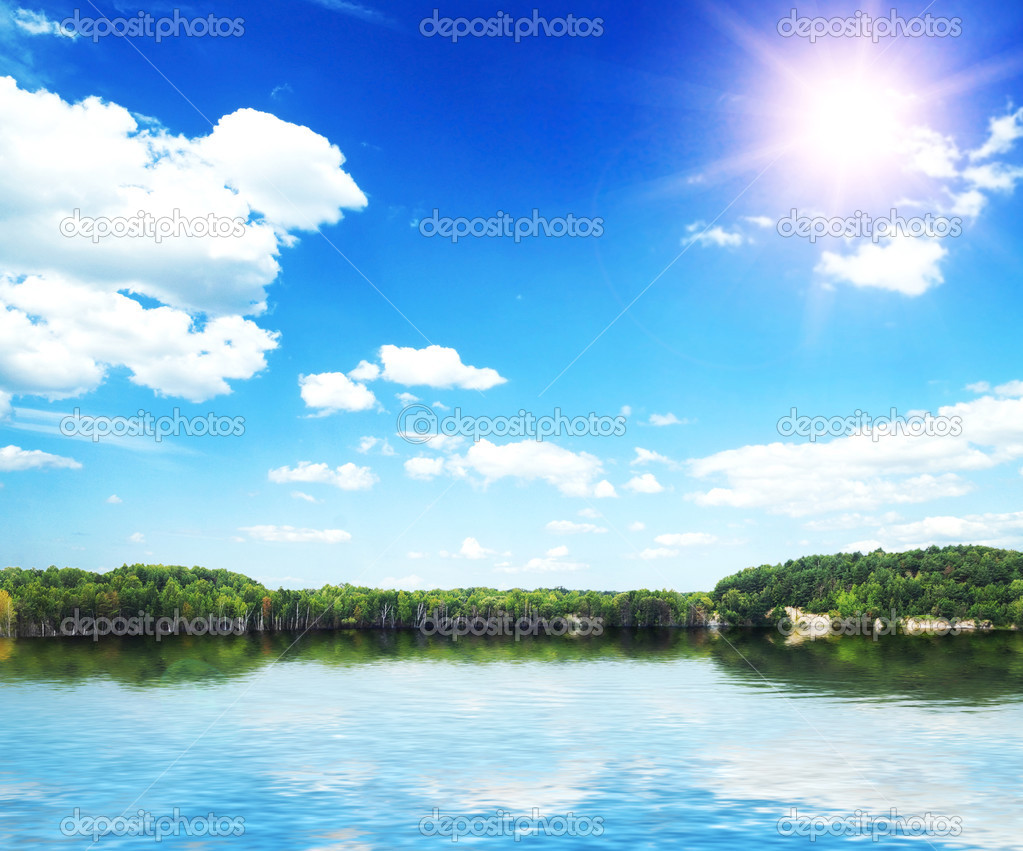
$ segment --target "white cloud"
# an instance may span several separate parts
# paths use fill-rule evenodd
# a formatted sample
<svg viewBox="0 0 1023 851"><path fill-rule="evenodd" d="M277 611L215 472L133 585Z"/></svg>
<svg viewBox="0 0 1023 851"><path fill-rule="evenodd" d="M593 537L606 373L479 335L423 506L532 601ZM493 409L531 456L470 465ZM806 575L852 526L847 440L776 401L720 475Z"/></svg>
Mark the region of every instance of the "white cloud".
<svg viewBox="0 0 1023 851"><path fill-rule="evenodd" d="M675 425L681 425L688 424L688 419L680 419L674 414L669 412L663 415L654 413L650 415L649 421L649 425L660 427Z"/></svg>
<svg viewBox="0 0 1023 851"><path fill-rule="evenodd" d="M10 416L12 412L11 399L11 395L0 390L0 421L2 421Z"/></svg>
<svg viewBox="0 0 1023 851"><path fill-rule="evenodd" d="M357 381L365 381L367 382L376 380L380 374L380 367L365 360L361 360L357 366L348 373L349 377Z"/></svg>
<svg viewBox="0 0 1023 851"><path fill-rule="evenodd" d="M593 496L596 498L614 498L618 496L613 485L608 480L599 481L594 488Z"/></svg>
<svg viewBox="0 0 1023 851"><path fill-rule="evenodd" d="M937 239L905 237L895 237L886 244L861 243L854 253L843 255L824 250L815 271L832 282L845 282L854 286L879 288L911 296L918 296L944 281L939 265L948 252Z"/></svg>
<svg viewBox="0 0 1023 851"><path fill-rule="evenodd" d="M73 38L77 36L67 36L62 31L59 22L50 20L41 12L33 11L18 7L11 16L14 23L18 28L31 35L53 35L61 37Z"/></svg>
<svg viewBox="0 0 1023 851"><path fill-rule="evenodd" d="M596 509L588 507L578 510L577 515L591 519L599 519L603 516L600 511L596 510Z"/></svg>
<svg viewBox="0 0 1023 851"><path fill-rule="evenodd" d="M308 543L327 543L331 544L347 542L351 540L351 536L348 532L337 529L331 529L319 530L307 528L298 528L287 525L280 526L272 525L259 525L248 527L241 527L240 531L247 533L251 539L267 542Z"/></svg>
<svg viewBox="0 0 1023 851"><path fill-rule="evenodd" d="M96 388L110 369L120 365L131 371L130 381L165 395L178 396L197 402L231 391L227 379L248 379L266 367L265 353L276 348L278 336L239 316L224 316L210 320L200 330L188 312L166 306L146 309L133 299L118 293L100 292L51 272L47 277L31 276L19 281L0 273L0 384L19 395L39 395L54 399L80 395Z"/></svg>
<svg viewBox="0 0 1023 851"><path fill-rule="evenodd" d="M656 479L652 473L644 473L629 480L624 486L625 489L637 493L653 494L662 492L664 488Z"/></svg>
<svg viewBox="0 0 1023 851"><path fill-rule="evenodd" d="M496 554L496 551L483 547L475 537L466 537L463 541L457 556L459 557L471 560L481 560L487 558Z"/></svg>
<svg viewBox="0 0 1023 851"><path fill-rule="evenodd" d="M129 536L128 541L135 543L142 544L146 542L145 535L140 532L136 532Z"/></svg>
<svg viewBox="0 0 1023 851"><path fill-rule="evenodd" d="M982 146L969 154L971 161L981 160L996 154L1007 153L1013 146L1016 139L1023 135L1023 107L1004 116L989 118L989 137Z"/></svg>
<svg viewBox="0 0 1023 851"><path fill-rule="evenodd" d="M858 434L821 443L752 445L689 461L690 473L698 478L723 476L727 485L686 496L701 505L761 508L795 517L832 512L872 510L884 505L902 505L967 494L974 486L959 474L987 469L1023 456L1023 399L983 397L938 409L938 416L961 418L961 436L872 435ZM1001 386L1015 391L1014 381Z"/></svg>
<svg viewBox="0 0 1023 851"><path fill-rule="evenodd" d="M741 232L735 231L730 232L718 225L707 228L704 222L698 221L686 226L687 236L682 238L681 245L686 246L694 243L719 247L737 247L748 241Z"/></svg>
<svg viewBox="0 0 1023 851"><path fill-rule="evenodd" d="M713 544L717 541L717 537L711 534L705 533L692 533L676 533L659 535L654 538L655 542L669 547L681 547Z"/></svg>
<svg viewBox="0 0 1023 851"><path fill-rule="evenodd" d="M379 447L380 454L384 456L393 456L397 453L385 438L380 438L369 436L362 436L360 440L357 450L360 454L367 454L376 447Z"/></svg>
<svg viewBox="0 0 1023 851"><path fill-rule="evenodd" d="M135 117L123 107L92 96L74 105L45 90L22 91L10 76L0 78L0 111L10 132L0 135L0 219L6 223L0 231L0 383L3 392L63 399L95 389L111 369L126 368L133 382L162 394L200 401L230 391L229 379L246 380L266 368L265 353L277 347L277 335L242 317L265 312L266 288L277 278L279 249L295 241L290 231L338 221L342 210L365 207L366 198L342 168L341 151L311 130L247 108L223 117L208 135L194 138L171 134L154 120ZM61 226L78 209L82 218L136 217L141 210L157 219L175 216L205 225L209 216L237 220L239 235L224 237L177 234L159 241L144 237L99 239L62 235ZM22 27L41 29L45 22L26 13ZM144 308L130 294L154 299L160 306Z"/></svg>
<svg viewBox="0 0 1023 851"><path fill-rule="evenodd" d="M669 548L662 547L658 548L647 548L638 553L638 558L645 560L649 560L673 557L678 555L679 551Z"/></svg>
<svg viewBox="0 0 1023 851"><path fill-rule="evenodd" d="M484 477L485 484L505 478L515 478L523 481L544 480L568 496L591 496L596 497L615 496L614 489L606 480L594 484L594 480L602 473L602 463L597 457L585 452L575 453L551 443L529 440L497 446L484 438L471 447L464 456L453 456L446 462L446 469L455 476L475 473Z"/></svg>
<svg viewBox="0 0 1023 851"><path fill-rule="evenodd" d="M646 524L641 521L634 521L627 526L628 530L634 532L642 531L646 529Z"/></svg>
<svg viewBox="0 0 1023 851"><path fill-rule="evenodd" d="M442 457L432 458L424 456L419 456L405 461L404 467L408 476L417 479L429 480L441 474L444 468L444 460Z"/></svg>
<svg viewBox="0 0 1023 851"><path fill-rule="evenodd" d="M407 558L415 560L426 558L428 554L423 552L417 551L409 551L407 554Z"/></svg>
<svg viewBox="0 0 1023 851"><path fill-rule="evenodd" d="M0 472L11 472L45 468L62 469L80 469L82 465L73 459L48 453L38 450L26 450L13 445L9 445L0 449Z"/></svg>
<svg viewBox="0 0 1023 851"><path fill-rule="evenodd" d="M284 466L269 471L269 481L277 483L316 483L332 485L343 490L363 490L371 488L379 479L368 467L359 467L349 462L332 470L326 463L314 463L301 460L295 468Z"/></svg>
<svg viewBox="0 0 1023 851"><path fill-rule="evenodd" d="M106 499L106 503L111 504L121 504L123 501L116 495L112 495Z"/></svg>
<svg viewBox="0 0 1023 851"><path fill-rule="evenodd" d="M883 526L876 531L876 539L855 542L842 549L847 552L861 551L867 552L880 547L889 552L897 552L936 545L941 546L952 544L974 544L998 547L1019 548L1023 541L1023 511L1003 513L992 513L962 516L929 516L919 521Z"/></svg>
<svg viewBox="0 0 1023 851"><path fill-rule="evenodd" d="M292 491L290 495L292 498L302 500L311 503L319 503L320 501L314 497L301 491Z"/></svg>
<svg viewBox="0 0 1023 851"><path fill-rule="evenodd" d="M463 364L456 349L432 345L419 349L385 344L378 353L384 366L381 375L383 379L409 386L424 385L440 389L454 387L466 389L486 390L506 382L494 369L477 367Z"/></svg>
<svg viewBox="0 0 1023 851"><path fill-rule="evenodd" d="M776 221L766 216L744 216L744 220L761 228L772 228L776 227Z"/></svg>
<svg viewBox="0 0 1023 851"><path fill-rule="evenodd" d="M585 563L566 561L562 560L570 553L566 546L560 546L548 549L543 557L535 557L528 560L524 566L514 566L508 563L504 563L495 567L496 572L511 574L522 573L543 573L561 571L575 571L588 569L589 565Z"/></svg>
<svg viewBox="0 0 1023 851"><path fill-rule="evenodd" d="M620 410L620 415L627 417L631 416L632 412L631 406L627 405L623 405Z"/></svg>
<svg viewBox="0 0 1023 851"><path fill-rule="evenodd" d="M321 409L321 413L327 414L342 411L356 412L371 409L377 405L376 397L365 385L353 381L343 373L335 372L299 376L302 399L308 407Z"/></svg>
<svg viewBox="0 0 1023 851"><path fill-rule="evenodd" d="M419 397L407 392L401 392L396 394L395 393L395 398L404 405L407 406L419 401L420 401Z"/></svg>
<svg viewBox="0 0 1023 851"><path fill-rule="evenodd" d="M545 527L547 531L559 534L600 533L605 533L608 531L606 527L602 527L587 523L578 523L567 520L549 521Z"/></svg>
<svg viewBox="0 0 1023 851"><path fill-rule="evenodd" d="M966 385L965 389L971 392L977 393L979 394L988 392L991 388L989 383L985 381L981 381Z"/></svg>
<svg viewBox="0 0 1023 851"><path fill-rule="evenodd" d="M908 134L905 144L905 152L908 156L907 166L930 177L941 178L953 178L958 176L956 164L962 155L959 151L952 137L945 136L929 128L923 127L914 127Z"/></svg>
<svg viewBox="0 0 1023 851"><path fill-rule="evenodd" d="M672 469L677 469L680 465L673 460L657 452L638 447L635 448L636 456L630 463L630 466L641 466L646 464L655 463L663 464Z"/></svg>

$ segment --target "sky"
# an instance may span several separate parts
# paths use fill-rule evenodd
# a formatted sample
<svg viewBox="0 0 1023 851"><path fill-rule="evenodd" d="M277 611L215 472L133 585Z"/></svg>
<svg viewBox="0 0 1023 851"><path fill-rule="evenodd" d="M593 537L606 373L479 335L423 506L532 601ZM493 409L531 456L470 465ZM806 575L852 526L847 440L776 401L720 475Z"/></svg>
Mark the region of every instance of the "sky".
<svg viewBox="0 0 1023 851"><path fill-rule="evenodd" d="M1018 548L1023 544L1023 366L1020 355L1023 140L1023 8L991 2L902 6L767 3L383 4L327 0L167 6L0 3L0 564L109 570L126 563L200 565L243 572L273 587L318 587L329 582L407 589L466 586L706 590L737 569L812 554L972 543ZM152 17L136 36L106 35L93 19L139 18ZM898 429L863 419L902 416Z"/></svg>

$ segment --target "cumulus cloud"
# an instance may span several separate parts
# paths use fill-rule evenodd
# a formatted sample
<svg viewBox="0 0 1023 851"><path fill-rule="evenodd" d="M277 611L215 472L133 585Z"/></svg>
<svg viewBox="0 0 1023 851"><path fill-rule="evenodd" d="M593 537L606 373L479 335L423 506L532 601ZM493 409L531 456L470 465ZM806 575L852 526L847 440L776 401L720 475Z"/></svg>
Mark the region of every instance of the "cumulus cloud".
<svg viewBox="0 0 1023 851"><path fill-rule="evenodd" d="M761 508L795 517L841 511L853 512L964 495L974 487L962 474L984 470L1023 456L1023 398L986 396L938 409L938 416L961 419L961 434L941 436L879 435L856 434L822 443L750 445L689 461L689 472L697 478L723 477L726 484L686 496L701 505ZM1000 386L1006 391L1016 391L1014 381Z"/></svg>
<svg viewBox="0 0 1023 851"><path fill-rule="evenodd" d="M361 454L366 454L378 447L381 455L388 456L393 456L397 453L389 443L386 438L378 438L370 436L363 436L360 440L357 450Z"/></svg>
<svg viewBox="0 0 1023 851"><path fill-rule="evenodd" d="M339 221L342 209L361 209L367 199L341 167L344 157L325 137L250 108L223 117L207 135L193 138L172 134L151 119L138 118L123 107L92 96L74 105L45 90L22 91L10 76L0 80L0 109L9 132L0 135L0 258L0 388L7 393L65 398L95 389L112 368L126 368L133 382L162 394L199 401L230 391L229 379L245 380L266 368L265 353L277 347L277 335L244 318L265 312L267 287L278 276L280 247L294 243L292 232ZM237 222L233 236L205 236L180 232L159 241L145 237L94 239L73 234L76 222L86 218L136 218L141 212L157 219L167 217L207 227L211 216ZM24 24L41 28L44 22L24 17ZM143 307L138 297L154 300L158 305Z"/></svg>
<svg viewBox="0 0 1023 851"><path fill-rule="evenodd" d="M627 482L624 486L625 489L637 493L653 494L662 492L664 488L652 473L645 473L634 477Z"/></svg>
<svg viewBox="0 0 1023 851"><path fill-rule="evenodd" d="M295 468L284 466L269 471L268 477L271 482L280 483L314 483L327 484L346 491L365 490L370 488L379 480L369 467L359 467L351 461L332 470L327 463L315 463L301 460Z"/></svg>
<svg viewBox="0 0 1023 851"><path fill-rule="evenodd" d="M480 368L464 364L456 349L432 345L422 349L384 345L378 353L383 365L381 373L383 379L409 386L423 385L441 389L454 387L476 390L486 390L508 381L491 368Z"/></svg>
<svg viewBox="0 0 1023 851"><path fill-rule="evenodd" d="M308 407L318 409L322 415L342 411L354 412L373 408L378 404L375 395L363 384L353 381L342 372L329 372L309 375L300 375L299 380L301 397Z"/></svg>
<svg viewBox="0 0 1023 851"><path fill-rule="evenodd" d="M445 469L454 475L463 476L473 473L483 477L485 483L511 478L527 481L544 480L568 496L614 497L615 493L612 485L605 480L595 481L603 472L602 461L587 452L573 452L551 443L529 440L501 445L496 445L482 438L462 456L453 456L446 461Z"/></svg>
<svg viewBox="0 0 1023 851"><path fill-rule="evenodd" d="M645 530L646 526L645 522L639 521L634 521L627 526L628 530L631 531L636 532Z"/></svg>
<svg viewBox="0 0 1023 851"><path fill-rule="evenodd" d="M79 469L83 466L73 459L48 453L38 450L26 450L13 445L9 445L0 449L0 472L15 472L33 469Z"/></svg>
<svg viewBox="0 0 1023 851"><path fill-rule="evenodd" d="M630 466L641 466L654 463L662 464L672 469L678 469L680 465L676 462L668 457L654 451L635 447L636 457L630 462Z"/></svg>
<svg viewBox="0 0 1023 851"><path fill-rule="evenodd" d="M669 412L663 415L654 413L650 415L648 424L654 426L661 427L673 425L681 425L688 424L688 419L680 419L674 414Z"/></svg>
<svg viewBox="0 0 1023 851"><path fill-rule="evenodd" d="M994 155L1006 153L1013 147L1015 140L1023 136L1023 107L1003 116L989 118L989 137L980 148L970 152L969 157L971 161L982 160Z"/></svg>
<svg viewBox="0 0 1023 851"><path fill-rule="evenodd" d="M559 546L547 550L544 556L531 558L524 565L516 566L509 564L501 565L495 568L496 572L511 574L522 573L543 573L561 571L575 571L588 569L589 565L581 562L565 561L565 557L570 554L567 546Z"/></svg>
<svg viewBox="0 0 1023 851"><path fill-rule="evenodd" d="M915 522L885 525L876 531L876 538L852 543L842 549L847 552L869 552L879 547L889 552L896 552L927 547L933 545L943 546L951 544L973 544L997 547L1018 548L1023 542L1023 511L1017 512L977 514L962 516L930 516Z"/></svg>
<svg viewBox="0 0 1023 851"><path fill-rule="evenodd" d="M466 537L463 541L457 556L463 558L471 560L481 560L487 558L496 554L496 551L483 547L475 537Z"/></svg>
<svg viewBox="0 0 1023 851"><path fill-rule="evenodd" d="M336 529L329 529L319 530L308 528L298 528L288 525L258 525L247 527L241 527L240 531L246 533L251 539L266 542L305 543L327 543L331 544L347 542L351 540L351 536L347 531Z"/></svg>
<svg viewBox="0 0 1023 851"><path fill-rule="evenodd" d="M407 459L404 464L407 475L412 478L418 479L429 480L434 478L443 472L445 462L442 457L433 458L425 456L421 456Z"/></svg>
<svg viewBox="0 0 1023 851"><path fill-rule="evenodd" d="M116 495L112 495L106 499L106 503L111 504L120 504L124 501Z"/></svg>
<svg viewBox="0 0 1023 851"><path fill-rule="evenodd" d="M919 296L944 281L939 264L949 252L938 239L905 237L894 237L886 244L860 243L853 253L843 254L824 250L815 271L830 282L844 282L857 287L882 289L910 296Z"/></svg>

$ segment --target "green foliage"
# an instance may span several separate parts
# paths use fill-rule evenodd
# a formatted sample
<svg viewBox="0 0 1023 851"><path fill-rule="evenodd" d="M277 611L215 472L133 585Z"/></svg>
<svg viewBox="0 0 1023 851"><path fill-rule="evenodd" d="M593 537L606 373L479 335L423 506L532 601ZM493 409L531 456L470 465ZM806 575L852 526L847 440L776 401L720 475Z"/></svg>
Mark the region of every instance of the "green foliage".
<svg viewBox="0 0 1023 851"><path fill-rule="evenodd" d="M809 556L785 563L745 569L718 582L713 594L722 616L731 623L765 624L771 605L787 605L815 613L847 617L866 612L868 616L927 617L987 620L998 626L1023 625L1023 553L981 546L960 545L897 553L874 552L864 555L859 553Z"/></svg>

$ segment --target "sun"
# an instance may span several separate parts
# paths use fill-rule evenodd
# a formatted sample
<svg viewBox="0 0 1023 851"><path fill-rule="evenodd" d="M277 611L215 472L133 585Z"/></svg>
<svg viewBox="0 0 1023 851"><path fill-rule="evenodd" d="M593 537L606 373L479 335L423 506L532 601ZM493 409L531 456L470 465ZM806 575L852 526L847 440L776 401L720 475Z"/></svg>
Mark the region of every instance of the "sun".
<svg viewBox="0 0 1023 851"><path fill-rule="evenodd" d="M890 88L879 88L875 81L861 78L830 79L814 86L801 106L795 122L794 141L799 150L817 164L847 171L888 160L898 154L907 129L900 114L900 105L906 101Z"/></svg>

